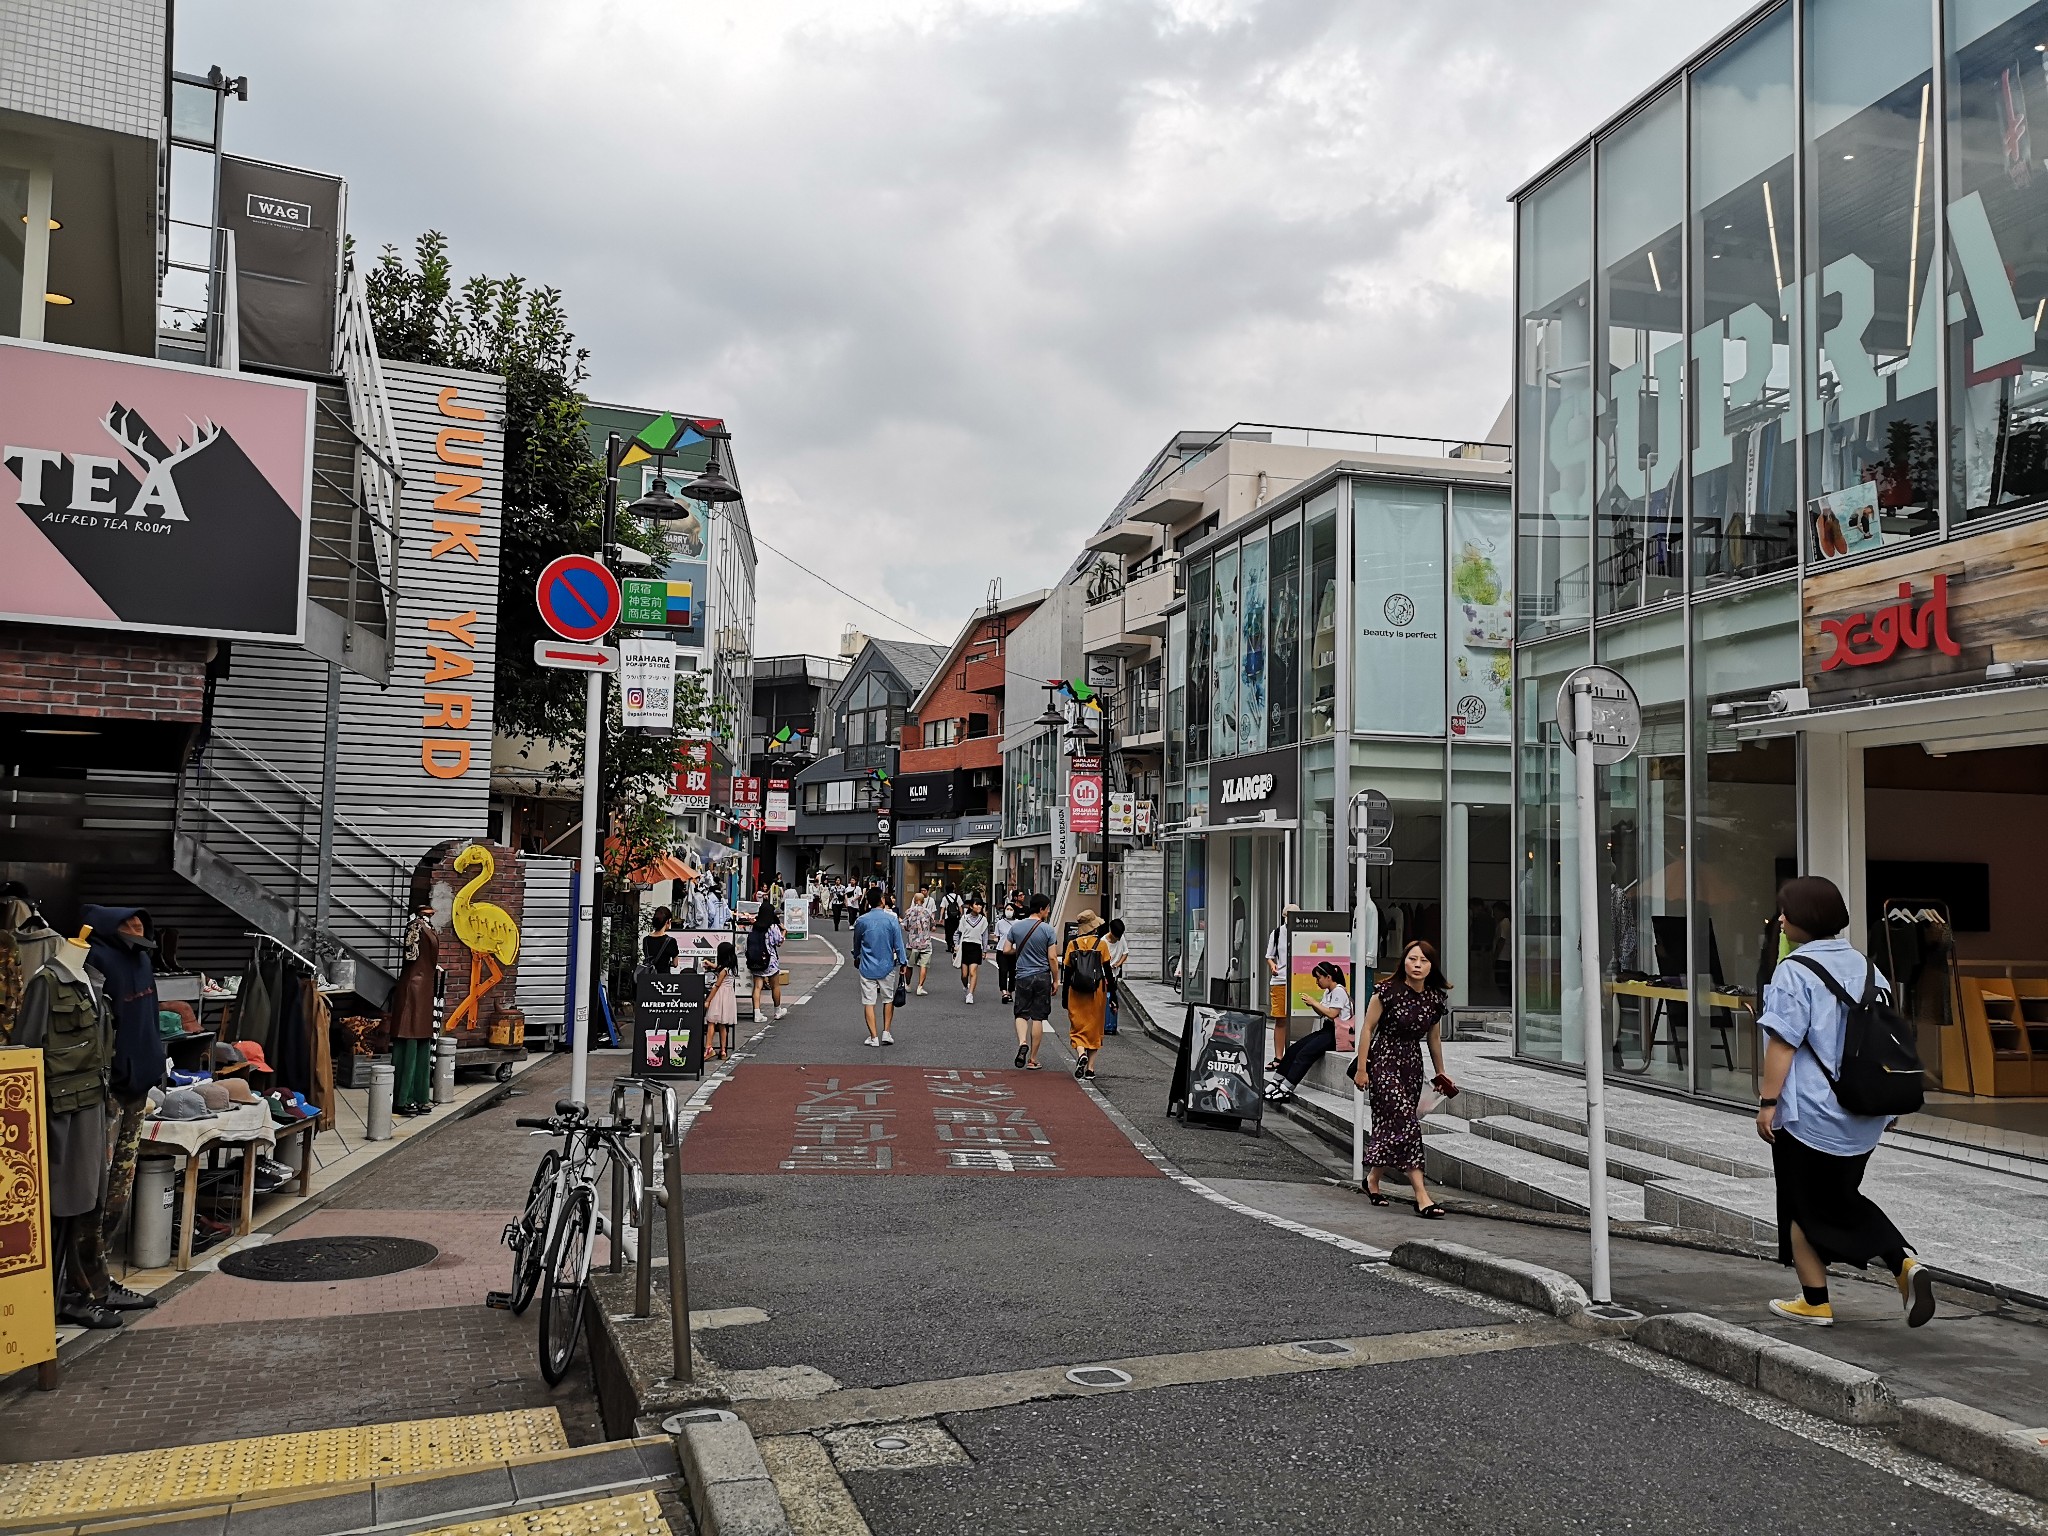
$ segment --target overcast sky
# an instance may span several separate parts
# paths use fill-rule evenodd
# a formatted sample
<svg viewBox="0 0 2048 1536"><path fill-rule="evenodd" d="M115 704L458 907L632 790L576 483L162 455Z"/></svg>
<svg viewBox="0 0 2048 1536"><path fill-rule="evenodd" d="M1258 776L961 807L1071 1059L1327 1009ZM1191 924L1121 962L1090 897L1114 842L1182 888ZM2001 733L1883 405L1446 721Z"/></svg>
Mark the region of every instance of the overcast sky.
<svg viewBox="0 0 2048 1536"><path fill-rule="evenodd" d="M178 66L249 75L251 101L230 106L231 150L345 174L359 248L445 231L458 268L559 285L591 361L594 398L726 416L758 534L917 631L950 640L994 576L1012 593L1049 581L1173 431L1249 420L1450 437L1483 435L1510 388L1510 190L1749 7L1750 0L726 0L352 0L342 8L247 0L178 0ZM757 650L833 650L844 625L910 638L762 549Z"/></svg>

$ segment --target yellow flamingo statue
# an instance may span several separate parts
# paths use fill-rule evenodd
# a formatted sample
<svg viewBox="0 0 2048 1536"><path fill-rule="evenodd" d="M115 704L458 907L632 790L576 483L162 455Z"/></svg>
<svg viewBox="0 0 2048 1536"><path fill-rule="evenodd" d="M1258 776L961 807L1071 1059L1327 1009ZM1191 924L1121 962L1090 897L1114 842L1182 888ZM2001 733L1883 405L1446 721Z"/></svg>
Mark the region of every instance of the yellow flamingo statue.
<svg viewBox="0 0 2048 1536"><path fill-rule="evenodd" d="M452 864L458 873L475 868L478 872L454 897L450 922L473 957L468 994L447 1022L446 1031L454 1034L466 1020L471 1029L482 1027L478 1004L502 979L519 954L520 930L511 915L498 906L473 900L474 893L484 887L495 874L495 860L487 847L475 843L460 850Z"/></svg>

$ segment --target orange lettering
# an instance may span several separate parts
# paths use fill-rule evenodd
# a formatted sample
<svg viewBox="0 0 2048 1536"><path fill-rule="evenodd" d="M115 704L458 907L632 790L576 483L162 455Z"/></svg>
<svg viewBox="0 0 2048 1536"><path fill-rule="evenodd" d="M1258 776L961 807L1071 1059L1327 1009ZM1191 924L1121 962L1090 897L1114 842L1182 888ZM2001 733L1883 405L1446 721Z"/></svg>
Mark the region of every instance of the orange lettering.
<svg viewBox="0 0 2048 1536"><path fill-rule="evenodd" d="M456 404L459 397L458 387L449 386L439 392L439 410L444 416L465 420L482 421L487 419L486 412L480 408Z"/></svg>
<svg viewBox="0 0 2048 1536"><path fill-rule="evenodd" d="M478 622L477 611L467 611L451 618L441 619L428 619L427 626L430 630L446 634L465 646L475 648L475 638L468 628Z"/></svg>
<svg viewBox="0 0 2048 1536"><path fill-rule="evenodd" d="M481 452L456 451L450 443L472 443L481 446L485 440L482 430L471 428L449 427L438 430L436 443L437 455L442 462L470 467L483 468L485 462Z"/></svg>
<svg viewBox="0 0 2048 1536"><path fill-rule="evenodd" d="M426 691L423 696L424 703L439 710L438 715L422 715L421 726L428 728L444 726L454 729L467 729L470 723L474 700L473 695Z"/></svg>
<svg viewBox="0 0 2048 1536"><path fill-rule="evenodd" d="M437 471L434 478L436 483L451 488L437 495L432 505L433 510L469 514L480 517L484 508L468 499L482 492L484 485L483 477L453 473L448 471Z"/></svg>
<svg viewBox="0 0 2048 1536"><path fill-rule="evenodd" d="M429 775L442 779L459 778L467 772L470 759L470 745L467 741L432 738L427 738L422 740L421 755L422 766ZM442 761L440 754L452 755L452 761Z"/></svg>
<svg viewBox="0 0 2048 1536"><path fill-rule="evenodd" d="M430 549L429 558L435 558L459 548L470 554L472 558L480 562L481 556L475 540L481 531L481 524L438 519L432 522L433 531L444 536Z"/></svg>
<svg viewBox="0 0 2048 1536"><path fill-rule="evenodd" d="M425 682L430 684L470 675L474 670L474 665L470 658L452 653L438 646L430 644L426 646L426 655L435 664L425 676Z"/></svg>

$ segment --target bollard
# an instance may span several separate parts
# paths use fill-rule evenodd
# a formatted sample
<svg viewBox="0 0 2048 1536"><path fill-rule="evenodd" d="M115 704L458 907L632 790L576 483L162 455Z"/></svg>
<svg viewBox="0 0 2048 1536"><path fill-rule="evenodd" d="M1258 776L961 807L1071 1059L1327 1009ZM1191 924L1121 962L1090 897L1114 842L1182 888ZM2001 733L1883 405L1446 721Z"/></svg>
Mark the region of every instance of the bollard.
<svg viewBox="0 0 2048 1536"><path fill-rule="evenodd" d="M391 1139L393 1123L393 1104L395 1089L395 1066L388 1063L373 1063L368 1067L367 1140L382 1141Z"/></svg>
<svg viewBox="0 0 2048 1536"><path fill-rule="evenodd" d="M434 1104L452 1103L455 1097L455 1069L458 1046L453 1036L444 1034L435 1039L432 1094Z"/></svg>
<svg viewBox="0 0 2048 1536"><path fill-rule="evenodd" d="M667 1219L666 1228L669 1269L674 1379L687 1383L693 1380L693 1362L690 1338L689 1308L681 1175L680 1137L667 1141L663 1149Z"/></svg>
<svg viewBox="0 0 2048 1536"><path fill-rule="evenodd" d="M651 1316L652 1240L658 1202L655 1175L655 1132L647 1125L649 1102L643 1094L640 1117L639 1150L642 1197L636 1258L634 1316L639 1319Z"/></svg>
<svg viewBox="0 0 2048 1536"><path fill-rule="evenodd" d="M166 1267L172 1256L175 1162L169 1157L151 1157L138 1162L131 1205L130 1258L136 1268L145 1270Z"/></svg>

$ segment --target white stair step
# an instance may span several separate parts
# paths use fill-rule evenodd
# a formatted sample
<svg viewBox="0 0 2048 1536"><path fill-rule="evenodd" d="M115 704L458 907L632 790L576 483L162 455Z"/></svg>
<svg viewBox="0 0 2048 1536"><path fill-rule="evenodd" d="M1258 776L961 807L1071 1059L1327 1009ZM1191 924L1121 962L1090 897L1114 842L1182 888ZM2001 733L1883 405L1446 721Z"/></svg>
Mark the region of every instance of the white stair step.
<svg viewBox="0 0 2048 1536"><path fill-rule="evenodd" d="M1589 1211L1586 1170L1540 1154L1465 1132L1425 1128L1426 1175L1437 1183L1495 1200L1537 1209L1585 1215ZM1612 1180L1607 1187L1609 1215L1616 1220L1638 1221L1646 1219L1643 1188Z"/></svg>

